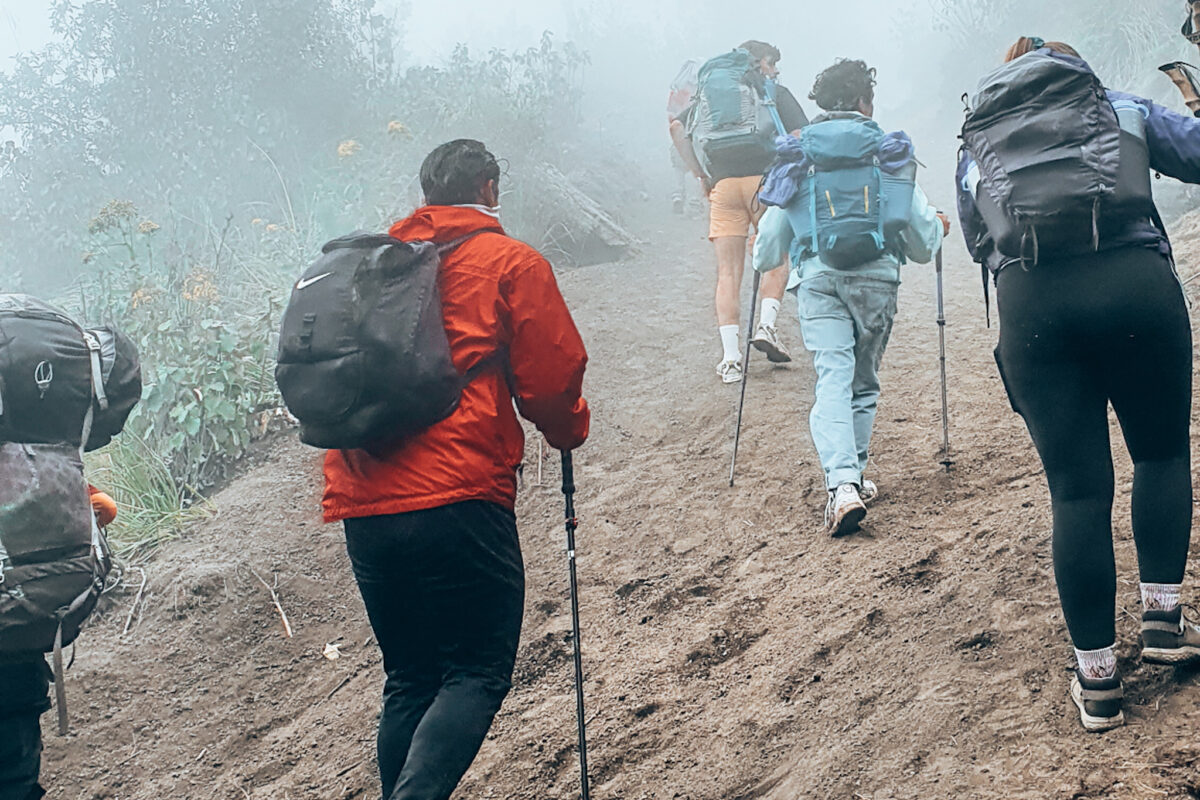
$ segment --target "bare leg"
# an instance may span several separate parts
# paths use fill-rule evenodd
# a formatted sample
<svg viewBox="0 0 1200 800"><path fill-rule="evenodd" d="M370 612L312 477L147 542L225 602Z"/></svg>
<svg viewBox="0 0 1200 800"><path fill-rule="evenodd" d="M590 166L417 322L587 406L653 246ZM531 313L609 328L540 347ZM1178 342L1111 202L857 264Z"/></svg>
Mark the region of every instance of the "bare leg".
<svg viewBox="0 0 1200 800"><path fill-rule="evenodd" d="M769 298L777 300L782 300L787 284L789 277L789 268L785 265L763 274L761 285L762 298Z"/></svg>
<svg viewBox="0 0 1200 800"><path fill-rule="evenodd" d="M716 252L717 264L717 280L715 304L719 325L738 325L740 321L740 288L744 270L746 246L746 237L726 236L713 239Z"/></svg>

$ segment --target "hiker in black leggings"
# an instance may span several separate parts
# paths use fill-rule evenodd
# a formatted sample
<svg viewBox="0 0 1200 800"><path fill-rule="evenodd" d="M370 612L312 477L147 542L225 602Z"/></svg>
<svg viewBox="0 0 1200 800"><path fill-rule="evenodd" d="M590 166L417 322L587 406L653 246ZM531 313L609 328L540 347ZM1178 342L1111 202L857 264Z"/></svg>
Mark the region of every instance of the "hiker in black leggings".
<svg viewBox="0 0 1200 800"><path fill-rule="evenodd" d="M1135 467L1132 518L1142 583L1181 585L1188 553L1192 507L1189 440L1192 364L1191 330L1183 292L1168 258L1146 248L1124 248L1037 265L1027 271L1017 267L1003 269L996 278L1001 332L996 356L1014 407L1024 417L1044 466L1051 493L1054 523L1053 549L1056 578L1065 619L1076 648L1088 652L1113 645L1116 580L1111 521L1114 486L1108 410L1111 401Z"/></svg>
<svg viewBox="0 0 1200 800"><path fill-rule="evenodd" d="M1192 339L1187 304L1162 225L1148 217L1106 222L1104 230L1094 229L1095 250L1085 254L1042 252L1030 262L1003 255L991 239L974 199L972 179L980 167L965 148L958 173L960 219L972 256L995 274L1001 331L995 356L1014 409L1023 416L1045 468L1053 510L1053 556L1058 591L1078 662L1070 691L1085 729L1098 732L1122 724L1122 689L1114 655L1116 579L1111 517L1114 487L1108 408L1113 407L1135 467L1131 517L1141 580L1143 661L1175 664L1200 660L1200 629L1184 620L1179 602L1191 535L1192 501L1190 454ZM1118 111L1142 117L1152 170L1200 184L1200 122L1139 98L1108 90L1108 99ZM1070 46L1024 38L1011 47L1006 62L1033 53L1087 68Z"/></svg>

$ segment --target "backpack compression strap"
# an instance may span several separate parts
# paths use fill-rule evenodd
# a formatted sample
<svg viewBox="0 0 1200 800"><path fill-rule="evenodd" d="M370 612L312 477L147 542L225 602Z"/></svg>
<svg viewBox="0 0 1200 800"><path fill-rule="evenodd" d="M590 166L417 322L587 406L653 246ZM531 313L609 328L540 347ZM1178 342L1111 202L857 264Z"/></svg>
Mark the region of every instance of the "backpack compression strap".
<svg viewBox="0 0 1200 800"><path fill-rule="evenodd" d="M810 230L812 238L812 245L813 253L818 256L820 255L820 247L817 220L817 203L816 199L817 189L816 170L815 166L810 166L809 170L810 190Z"/></svg>
<svg viewBox="0 0 1200 800"><path fill-rule="evenodd" d="M101 411L108 410L108 401L103 381L103 374L101 356L101 345L99 341L91 332L85 331L84 338L89 351L91 366L93 393ZM90 415L86 426L91 427ZM85 430L85 443L88 434Z"/></svg>
<svg viewBox="0 0 1200 800"><path fill-rule="evenodd" d="M776 85L772 78L764 80L764 93L765 97L764 104L767 107L777 129L778 135L786 137L789 133L783 123L776 104Z"/></svg>

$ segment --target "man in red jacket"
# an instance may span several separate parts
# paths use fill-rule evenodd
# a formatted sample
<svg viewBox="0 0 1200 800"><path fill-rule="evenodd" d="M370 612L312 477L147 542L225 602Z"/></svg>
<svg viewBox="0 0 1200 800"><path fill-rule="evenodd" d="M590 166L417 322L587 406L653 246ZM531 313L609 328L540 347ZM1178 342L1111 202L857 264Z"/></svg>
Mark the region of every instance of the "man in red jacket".
<svg viewBox="0 0 1200 800"><path fill-rule="evenodd" d="M585 442L590 411L580 393L587 355L548 263L536 250L505 235L498 219L500 170L494 156L477 140L456 140L439 146L425 160L419 174L427 205L393 226L389 234L401 240L446 243L471 236L444 256L438 283L453 362L463 375L486 364L465 389L455 413L379 458L364 451L329 451L326 460L325 520L343 520L352 567L383 655L386 680L378 733L378 758L385 800L443 800L449 798L475 756L511 684L524 604L524 570L515 521L516 470L524 454L524 436L516 411L534 423L553 447L570 451Z"/></svg>

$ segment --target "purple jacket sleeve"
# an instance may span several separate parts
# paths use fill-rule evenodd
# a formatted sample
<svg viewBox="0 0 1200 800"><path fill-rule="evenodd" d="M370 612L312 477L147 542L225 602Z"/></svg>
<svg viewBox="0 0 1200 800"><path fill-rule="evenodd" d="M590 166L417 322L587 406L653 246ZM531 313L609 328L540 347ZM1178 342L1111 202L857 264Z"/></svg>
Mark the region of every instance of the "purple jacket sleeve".
<svg viewBox="0 0 1200 800"><path fill-rule="evenodd" d="M1109 90L1108 94L1111 100L1124 100L1136 102L1147 110L1146 129L1151 168L1155 171L1188 183L1200 183L1200 118L1186 116L1170 110L1149 100L1125 93Z"/></svg>

